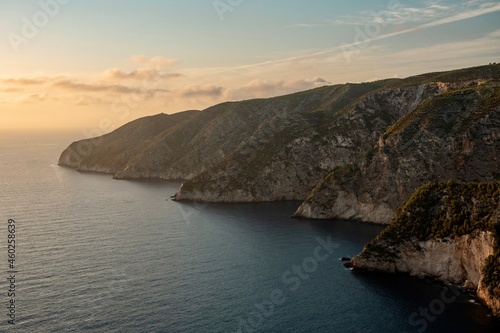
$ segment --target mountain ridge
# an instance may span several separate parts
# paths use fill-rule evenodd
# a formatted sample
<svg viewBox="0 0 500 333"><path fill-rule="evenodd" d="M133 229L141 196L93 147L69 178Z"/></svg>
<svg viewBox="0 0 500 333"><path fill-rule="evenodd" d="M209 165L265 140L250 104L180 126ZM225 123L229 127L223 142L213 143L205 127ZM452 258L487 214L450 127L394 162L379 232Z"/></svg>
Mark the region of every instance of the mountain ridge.
<svg viewBox="0 0 500 333"><path fill-rule="evenodd" d="M387 157L383 151L399 150L403 146L399 125L407 136L414 123L410 117L420 121L423 116L413 112L427 104L438 104L440 96L469 89L478 99L489 86L498 95L497 85L500 80L500 65L495 64L445 72L429 73L402 79L389 79L365 83L349 83L322 87L279 97L222 103L200 111L193 111L136 120L102 137L79 141L72 144L60 155L59 164L83 171L112 173L117 179L160 179L185 181L174 199L220 202L248 202L290 200L306 200L294 215L309 218L355 218L378 223L389 223L399 203L423 182L435 179L431 177L403 185L409 188L398 201L375 195L376 200L365 200L363 193L345 189L349 182L364 184L364 177L373 177L378 168L372 163L373 159L387 169L382 163ZM474 114L482 122L493 113L495 122L487 128L500 129L496 121L498 102L494 95L491 100L494 110L481 118L481 110L474 110ZM378 188L378 192L390 190L390 179L385 179L382 183L366 182ZM486 168L472 180L489 180L492 171ZM81 146L93 146L88 154L79 154ZM462 108L458 106L447 113L459 115ZM494 134L490 134L493 147L498 147ZM422 127L422 139L426 139L427 130ZM465 111L469 112L474 106L472 101ZM404 178L397 173L399 182L405 183ZM354 207L348 202L359 202ZM151 119L157 120L153 127ZM489 158L497 158L496 153Z"/></svg>
<svg viewBox="0 0 500 333"><path fill-rule="evenodd" d="M431 73L403 79L390 79L367 83L327 86L285 96L219 104L202 111L189 111L171 115L158 115L138 119L104 136L72 143L61 155L58 163L82 171L107 172L120 179L159 179L184 180L174 199L211 202L248 202L290 200L303 201L293 216L318 219L352 219L390 225L351 260L350 265L355 269L407 274L432 278L473 290L496 316L500 316L499 264L500 176L500 65L495 64L447 72Z"/></svg>

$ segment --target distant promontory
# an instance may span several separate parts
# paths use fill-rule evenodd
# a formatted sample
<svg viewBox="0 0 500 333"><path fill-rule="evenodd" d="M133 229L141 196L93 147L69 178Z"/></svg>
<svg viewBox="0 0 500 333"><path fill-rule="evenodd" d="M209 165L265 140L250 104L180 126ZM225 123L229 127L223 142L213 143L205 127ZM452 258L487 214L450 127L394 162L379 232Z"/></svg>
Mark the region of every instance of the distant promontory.
<svg viewBox="0 0 500 333"><path fill-rule="evenodd" d="M59 164L83 171L110 173L119 179L149 179L184 180L183 184L175 199L214 202L254 202L288 200L303 200L295 216L315 219L350 218L384 224L389 223L400 205L419 187L430 181L493 181L500 176L500 64L489 65L446 72L424 74L404 79L391 79L365 83L327 86L280 97L223 103L201 111L187 111L170 115L162 114L135 120L106 135L73 143L60 155Z"/></svg>

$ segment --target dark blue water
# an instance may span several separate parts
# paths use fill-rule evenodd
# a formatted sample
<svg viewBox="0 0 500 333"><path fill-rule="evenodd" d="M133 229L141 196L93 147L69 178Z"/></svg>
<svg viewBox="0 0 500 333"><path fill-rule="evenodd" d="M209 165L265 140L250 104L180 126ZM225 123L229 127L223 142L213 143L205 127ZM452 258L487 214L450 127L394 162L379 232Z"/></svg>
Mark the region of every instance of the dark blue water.
<svg viewBox="0 0 500 333"><path fill-rule="evenodd" d="M177 190L179 183L117 181L106 175L86 174L56 166L58 155L71 141L53 136L21 137L3 135L0 142L0 242L7 244L7 219L15 219L17 224L16 281L16 326L7 324L7 248L2 244L0 288L2 299L0 332L327 332L498 332L498 328L485 309L464 293L457 296L437 285L405 277L351 272L342 266L337 258L358 253L366 242L379 233L382 227L346 221L308 221L289 218L297 206L296 202L264 204L210 205L178 203L166 200ZM453 301L445 303L442 295L453 296ZM429 310L427 319L419 312Z"/></svg>

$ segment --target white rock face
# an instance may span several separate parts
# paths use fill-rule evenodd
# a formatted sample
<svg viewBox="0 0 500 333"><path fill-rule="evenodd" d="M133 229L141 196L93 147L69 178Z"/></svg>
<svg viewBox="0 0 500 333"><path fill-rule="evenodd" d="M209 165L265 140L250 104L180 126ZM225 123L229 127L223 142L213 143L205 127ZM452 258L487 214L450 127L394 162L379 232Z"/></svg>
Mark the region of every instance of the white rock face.
<svg viewBox="0 0 500 333"><path fill-rule="evenodd" d="M486 258L493 253L494 237L490 232L477 232L472 234L459 237L455 239L447 239L430 240L423 242L417 242L407 241L393 249L397 256L390 260L384 259L364 252L353 258L352 263L354 268L378 271L407 273L417 277L431 277L446 283L474 289L478 287Z"/></svg>
<svg viewBox="0 0 500 333"><path fill-rule="evenodd" d="M453 239L428 240L424 242L408 241L396 247L387 247L387 254L380 254L364 251L359 255L353 257L351 263L353 268L358 269L394 273L405 273L419 278L429 277L447 284L452 284L476 292L478 298L490 308L495 316L500 316L500 300L492 297L482 283L482 272L486 259L492 254L495 240L493 234L489 232L476 232ZM385 246L382 242L380 245Z"/></svg>
<svg viewBox="0 0 500 333"><path fill-rule="evenodd" d="M345 191L339 191L333 205L326 208L323 206L306 202L302 203L301 205L295 213L295 216L312 218L317 219L356 219L364 221L368 221L379 224L387 224L391 221L395 214L394 210L389 206L382 204L377 205L370 202L364 202L362 201L352 193L349 193Z"/></svg>

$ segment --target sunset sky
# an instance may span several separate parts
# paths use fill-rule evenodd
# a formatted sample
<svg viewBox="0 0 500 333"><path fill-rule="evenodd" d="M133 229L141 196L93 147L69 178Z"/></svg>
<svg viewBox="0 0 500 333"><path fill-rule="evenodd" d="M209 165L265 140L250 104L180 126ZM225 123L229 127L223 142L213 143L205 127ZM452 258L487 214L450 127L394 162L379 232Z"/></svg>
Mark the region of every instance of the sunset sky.
<svg viewBox="0 0 500 333"><path fill-rule="evenodd" d="M173 113L188 109L202 109L222 101L274 96L336 83L359 82L481 65L500 61L500 1L477 0L463 1L431 1L259 0L152 0L148 1L114 0L1 0L0 9L0 129L86 129L99 128L108 131L138 117L160 113Z"/></svg>

